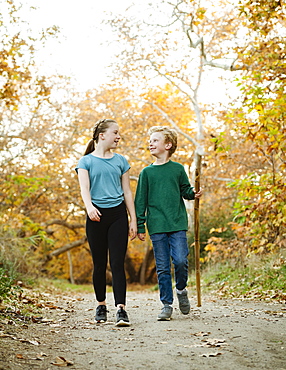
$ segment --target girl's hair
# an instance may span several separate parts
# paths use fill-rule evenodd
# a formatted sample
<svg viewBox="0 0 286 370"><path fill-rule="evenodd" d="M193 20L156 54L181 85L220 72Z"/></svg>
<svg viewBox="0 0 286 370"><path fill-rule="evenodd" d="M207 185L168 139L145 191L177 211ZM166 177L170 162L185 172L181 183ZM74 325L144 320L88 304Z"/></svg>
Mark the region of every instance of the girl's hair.
<svg viewBox="0 0 286 370"><path fill-rule="evenodd" d="M161 132L164 136L166 145L168 143L170 143L172 144L172 146L169 150L169 157L176 151L177 147L177 132L173 129L166 126L154 126L150 128L148 132L149 134L150 135L156 132Z"/></svg>
<svg viewBox="0 0 286 370"><path fill-rule="evenodd" d="M116 121L111 119L103 119L98 121L97 121L94 127L93 132L93 137L89 142L85 151L84 155L86 155L94 151L95 149L95 142L98 143L99 135L100 133L104 133L110 127L111 123L116 123Z"/></svg>

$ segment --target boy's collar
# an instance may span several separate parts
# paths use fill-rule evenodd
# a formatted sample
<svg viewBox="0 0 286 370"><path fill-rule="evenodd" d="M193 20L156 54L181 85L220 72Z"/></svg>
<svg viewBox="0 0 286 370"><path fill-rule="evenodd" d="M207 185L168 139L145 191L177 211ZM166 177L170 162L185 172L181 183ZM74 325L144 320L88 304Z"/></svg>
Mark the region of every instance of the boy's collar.
<svg viewBox="0 0 286 370"><path fill-rule="evenodd" d="M162 163L158 163L154 162L153 165L162 165L166 164L170 162L170 159L168 159L168 160Z"/></svg>

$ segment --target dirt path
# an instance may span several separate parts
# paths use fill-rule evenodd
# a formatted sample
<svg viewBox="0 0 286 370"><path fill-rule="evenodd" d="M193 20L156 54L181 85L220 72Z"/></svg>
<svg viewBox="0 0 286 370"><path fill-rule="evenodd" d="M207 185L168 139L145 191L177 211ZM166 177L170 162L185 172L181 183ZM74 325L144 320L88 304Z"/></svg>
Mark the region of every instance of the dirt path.
<svg viewBox="0 0 286 370"><path fill-rule="evenodd" d="M109 321L104 324L95 324L93 320L94 314L94 299L93 294L79 296L75 298L60 296L54 306L46 310L46 316L29 325L4 322L0 324L1 349L0 370L55 369L62 366L80 370L111 369L182 369L264 369L279 370L286 369L286 304L233 300L224 300L204 296L201 309L195 306L195 302L191 299L192 307L191 314L184 316L179 311L177 301L174 302L174 311L171 322L158 322L156 318L161 306L158 299L158 292L128 292L128 313L132 323L131 327L118 328L114 326L115 310L111 293L108 294Z"/></svg>

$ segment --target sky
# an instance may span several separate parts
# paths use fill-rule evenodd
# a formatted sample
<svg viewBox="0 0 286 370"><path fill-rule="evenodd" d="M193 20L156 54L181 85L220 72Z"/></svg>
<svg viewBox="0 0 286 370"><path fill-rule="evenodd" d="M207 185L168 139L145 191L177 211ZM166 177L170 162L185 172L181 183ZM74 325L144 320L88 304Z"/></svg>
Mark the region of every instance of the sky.
<svg viewBox="0 0 286 370"><path fill-rule="evenodd" d="M28 20L31 27L38 30L55 25L59 27L61 31L58 39L50 39L47 43L45 48L38 51L37 56L42 72L50 75L54 72L75 77L77 81L77 88L84 91L90 88L95 88L107 81L108 72L106 67L111 63L115 51L108 47L108 40L111 36L111 32L107 26L102 25L102 21L105 17L105 12L122 13L128 6L132 5L133 0L26 0L24 4L37 7L37 9L25 13L25 18Z"/></svg>
<svg viewBox="0 0 286 370"><path fill-rule="evenodd" d="M54 25L59 27L61 31L58 39L50 38L45 47L40 49L37 54L37 62L43 75L50 75L56 73L74 77L76 81L76 87L78 91L84 91L98 87L108 82L108 66L112 61L115 56L116 52L114 44L110 48L109 41L112 37L110 28L102 23L108 13L118 14L119 13L124 14L124 11L135 2L141 9L147 7L150 2L145 0L17 0L21 2L24 1L26 5L38 7L36 10L24 13L24 17L30 24L31 28L40 30ZM219 80L219 75L212 73L208 80L208 87L202 89L202 99L208 103L218 103L225 98L225 86ZM214 94L210 86L215 86L216 93Z"/></svg>

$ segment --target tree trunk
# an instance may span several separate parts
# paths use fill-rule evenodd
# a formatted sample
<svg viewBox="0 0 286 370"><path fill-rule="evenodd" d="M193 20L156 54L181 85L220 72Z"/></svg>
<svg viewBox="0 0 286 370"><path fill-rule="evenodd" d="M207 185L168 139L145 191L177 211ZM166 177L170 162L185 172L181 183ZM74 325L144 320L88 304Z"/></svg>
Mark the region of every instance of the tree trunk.
<svg viewBox="0 0 286 370"><path fill-rule="evenodd" d="M197 306L200 307L201 305L201 297L200 274L200 252L199 229L199 198L195 198L194 205L194 224L195 246L195 264L196 278L197 300ZM197 153L195 158L196 162L195 179L195 191L198 192L200 188L200 182L201 160L201 156Z"/></svg>
<svg viewBox="0 0 286 370"><path fill-rule="evenodd" d="M70 280L71 284L75 284L74 278L73 275L73 269L72 258L70 250L67 253L69 264L69 270Z"/></svg>

